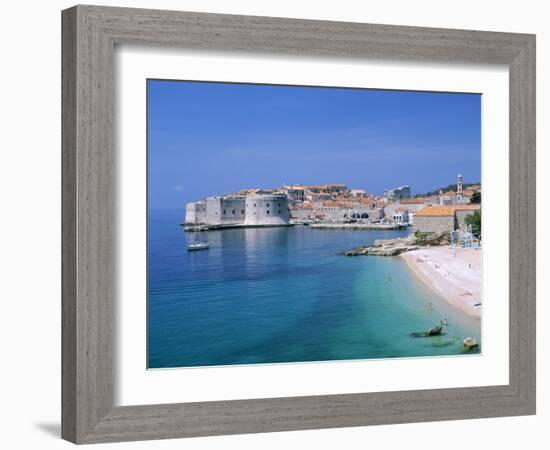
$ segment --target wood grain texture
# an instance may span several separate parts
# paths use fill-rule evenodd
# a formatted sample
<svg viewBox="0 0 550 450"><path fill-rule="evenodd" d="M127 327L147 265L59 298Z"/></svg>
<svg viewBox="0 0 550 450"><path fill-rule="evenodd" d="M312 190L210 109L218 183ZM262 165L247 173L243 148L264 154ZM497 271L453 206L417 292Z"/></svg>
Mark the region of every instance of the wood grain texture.
<svg viewBox="0 0 550 450"><path fill-rule="evenodd" d="M533 35L320 21L85 6L78 6L62 12L62 83L63 255L62 344L63 349L62 436L71 442L86 443L262 432L530 414L535 413L535 39ZM510 384L504 386L300 397L158 405L113 407L113 398L114 228L114 162L116 158L113 134L113 55L115 43L182 47L204 51L251 52L293 55L298 57L325 56L331 58L376 58L426 61L507 64L510 72Z"/></svg>
<svg viewBox="0 0 550 450"><path fill-rule="evenodd" d="M72 9L62 15L62 35L64 36L62 44L62 436L72 441L76 440L76 368L77 345L76 318L77 298L76 283L77 279L76 274L77 261L76 250L76 213L77 207L76 196L76 79L76 63L77 59L76 48L76 10Z"/></svg>

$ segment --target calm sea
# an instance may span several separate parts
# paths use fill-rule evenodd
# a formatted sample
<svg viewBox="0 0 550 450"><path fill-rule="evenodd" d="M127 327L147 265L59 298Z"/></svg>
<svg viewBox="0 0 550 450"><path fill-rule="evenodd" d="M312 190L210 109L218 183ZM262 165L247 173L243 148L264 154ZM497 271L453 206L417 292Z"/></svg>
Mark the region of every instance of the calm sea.
<svg viewBox="0 0 550 450"><path fill-rule="evenodd" d="M418 280L400 257L345 257L338 254L344 250L371 243L376 239L403 236L409 231L364 231L316 230L308 227L236 229L203 233L201 237L209 240L210 250L187 252L187 240L194 240L194 235L184 232L180 226L182 211L150 211L148 222L148 368L315 361L445 355L462 354L462 339L471 335L480 341L480 321L468 317L439 298ZM426 330L446 317L450 323L445 336L426 338L412 337L410 333Z"/></svg>

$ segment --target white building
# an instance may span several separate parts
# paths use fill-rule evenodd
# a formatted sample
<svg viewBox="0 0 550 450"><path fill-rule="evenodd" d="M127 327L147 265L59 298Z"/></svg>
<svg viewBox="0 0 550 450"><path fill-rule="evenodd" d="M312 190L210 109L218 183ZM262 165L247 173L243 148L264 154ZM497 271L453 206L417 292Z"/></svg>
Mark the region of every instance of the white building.
<svg viewBox="0 0 550 450"><path fill-rule="evenodd" d="M191 225L234 226L266 226L289 225L289 210L287 197L283 194L253 194L255 195L246 195L213 196L199 202L189 202L186 206L185 224Z"/></svg>
<svg viewBox="0 0 550 450"><path fill-rule="evenodd" d="M204 224L207 222L206 205L206 201L202 200L202 201L192 202L186 203L185 222L187 224L193 224L195 225L200 224Z"/></svg>
<svg viewBox="0 0 550 450"><path fill-rule="evenodd" d="M312 204L315 217L327 221L340 222L351 219L360 219L368 221L375 221L381 219L384 215L383 209L379 208L374 208L367 204L355 203L344 203L336 201L330 201L328 202L315 202Z"/></svg>
<svg viewBox="0 0 550 450"><path fill-rule="evenodd" d="M272 226L277 225L289 225L289 215L288 200L285 194L273 194L271 195L251 195L246 197L245 215L244 224L249 226L266 225Z"/></svg>
<svg viewBox="0 0 550 450"><path fill-rule="evenodd" d="M307 221L315 219L315 213L312 207L310 206L299 205L294 207L290 208L290 214L292 219L302 221Z"/></svg>
<svg viewBox="0 0 550 450"><path fill-rule="evenodd" d="M235 225L244 223L245 213L245 196L215 196L213 197L208 197L206 201L207 205L207 219L206 223L209 225Z"/></svg>
<svg viewBox="0 0 550 450"><path fill-rule="evenodd" d="M409 221L409 212L407 209L403 208L397 208L394 212L392 216L392 218L395 222L404 223L408 223Z"/></svg>

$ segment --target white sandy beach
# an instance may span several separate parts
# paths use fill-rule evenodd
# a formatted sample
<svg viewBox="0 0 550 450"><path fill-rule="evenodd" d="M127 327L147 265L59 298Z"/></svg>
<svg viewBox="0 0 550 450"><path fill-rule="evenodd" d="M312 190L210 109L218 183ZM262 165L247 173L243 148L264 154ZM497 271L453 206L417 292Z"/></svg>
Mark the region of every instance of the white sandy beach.
<svg viewBox="0 0 550 450"><path fill-rule="evenodd" d="M481 250L445 246L443 247L432 247L413 251L401 254L414 273L427 285L445 299L472 316L479 318L481 317L482 302L481 293Z"/></svg>

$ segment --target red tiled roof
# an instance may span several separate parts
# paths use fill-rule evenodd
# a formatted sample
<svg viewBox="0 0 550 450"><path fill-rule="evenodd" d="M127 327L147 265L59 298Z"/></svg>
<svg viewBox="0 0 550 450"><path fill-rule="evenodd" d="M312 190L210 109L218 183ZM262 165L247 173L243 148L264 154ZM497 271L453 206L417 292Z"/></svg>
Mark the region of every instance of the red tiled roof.
<svg viewBox="0 0 550 450"><path fill-rule="evenodd" d="M345 203L338 201L326 201L328 202L323 202L323 206L332 207L346 208L347 209L351 208L351 206Z"/></svg>
<svg viewBox="0 0 550 450"><path fill-rule="evenodd" d="M480 209L480 204L473 204L471 205L447 205L427 206L415 214L415 217L434 217L453 216L457 210L475 211Z"/></svg>
<svg viewBox="0 0 550 450"><path fill-rule="evenodd" d="M403 199L399 200L399 203L402 204L422 204L430 201L430 198L420 197L419 198L409 199Z"/></svg>

